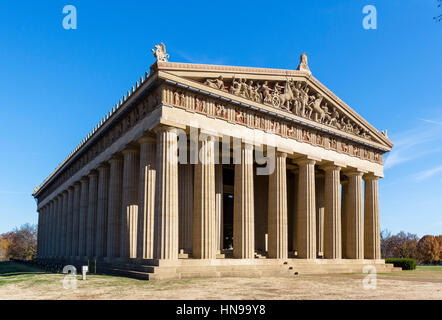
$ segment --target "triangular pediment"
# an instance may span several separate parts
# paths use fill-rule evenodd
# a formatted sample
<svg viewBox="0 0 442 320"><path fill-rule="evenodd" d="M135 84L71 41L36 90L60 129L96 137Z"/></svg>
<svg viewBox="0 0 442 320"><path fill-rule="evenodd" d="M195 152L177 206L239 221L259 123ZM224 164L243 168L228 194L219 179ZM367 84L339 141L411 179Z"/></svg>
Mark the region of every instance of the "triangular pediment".
<svg viewBox="0 0 442 320"><path fill-rule="evenodd" d="M374 146L385 151L389 151L393 145L389 139L370 124L317 80L308 72L293 70L270 69L206 65L179 63L164 62L155 64L160 78L169 79L182 85L193 86L197 88L230 100L235 100L239 103L246 103L271 112L280 112L293 117L296 121L321 127L325 130Z"/></svg>

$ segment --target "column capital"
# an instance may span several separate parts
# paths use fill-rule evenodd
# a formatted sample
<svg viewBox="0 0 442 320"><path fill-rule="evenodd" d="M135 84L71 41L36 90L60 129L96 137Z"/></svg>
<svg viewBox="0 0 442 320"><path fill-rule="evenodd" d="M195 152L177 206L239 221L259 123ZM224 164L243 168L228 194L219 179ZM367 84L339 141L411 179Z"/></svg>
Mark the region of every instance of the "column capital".
<svg viewBox="0 0 442 320"><path fill-rule="evenodd" d="M150 134L145 134L141 136L137 141L139 144L150 143L156 143L156 141L157 141L155 136Z"/></svg>
<svg viewBox="0 0 442 320"><path fill-rule="evenodd" d="M363 175L363 179L367 181L368 180L377 180L381 178L383 178L371 172L370 172L368 173L367 173Z"/></svg>
<svg viewBox="0 0 442 320"><path fill-rule="evenodd" d="M276 153L277 158L278 157L280 157L285 159L286 157L287 159L287 154L286 152L278 151Z"/></svg>
<svg viewBox="0 0 442 320"><path fill-rule="evenodd" d="M158 134L158 133L167 132L173 132L177 133L176 131L180 128L177 128L177 127L164 124L161 124L156 127L152 129L152 131Z"/></svg>
<svg viewBox="0 0 442 320"><path fill-rule="evenodd" d="M347 170L343 173L348 177L357 176L361 176L365 174L367 172L362 170L355 168L352 169Z"/></svg>
<svg viewBox="0 0 442 320"><path fill-rule="evenodd" d="M292 161L297 164L299 165L304 164L316 164L316 163L321 161L321 159L320 158L309 155L300 155L302 156L295 157Z"/></svg>
<svg viewBox="0 0 442 320"><path fill-rule="evenodd" d="M123 160L122 157L120 153L114 153L108 160L109 163L122 161Z"/></svg>
<svg viewBox="0 0 442 320"><path fill-rule="evenodd" d="M134 146L135 145L128 144L121 152L123 155L131 153L139 153L139 151L138 147Z"/></svg>
<svg viewBox="0 0 442 320"><path fill-rule="evenodd" d="M88 177L97 176L98 173L97 170L93 169L89 172Z"/></svg>
<svg viewBox="0 0 442 320"><path fill-rule="evenodd" d="M104 169L108 169L109 167L109 165L105 162L104 162L100 164L96 169L99 171L103 170Z"/></svg>
<svg viewBox="0 0 442 320"><path fill-rule="evenodd" d="M325 171L330 171L335 170L339 171L345 167L345 165L339 163L333 162L327 162L326 164L320 165L320 169L324 170Z"/></svg>
<svg viewBox="0 0 442 320"><path fill-rule="evenodd" d="M80 181L81 183L85 183L88 182L88 176L84 176L82 177L81 177Z"/></svg>

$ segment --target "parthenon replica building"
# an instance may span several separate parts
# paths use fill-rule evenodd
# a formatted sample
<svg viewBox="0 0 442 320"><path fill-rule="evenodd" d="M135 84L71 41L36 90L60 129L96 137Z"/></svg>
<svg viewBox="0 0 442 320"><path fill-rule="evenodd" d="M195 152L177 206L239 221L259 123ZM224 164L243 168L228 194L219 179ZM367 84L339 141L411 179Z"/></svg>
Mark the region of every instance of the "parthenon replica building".
<svg viewBox="0 0 442 320"><path fill-rule="evenodd" d="M293 273L359 271L368 264L382 270L389 269L380 256L379 198L378 183L383 176L383 154L390 151L393 145L385 133L377 130L311 75L305 53L301 56L298 70L287 70L168 62L165 45L161 43L153 50L156 61L145 74L104 117L43 183L33 193L38 202L38 259L80 266L96 260L99 270L139 276L148 279L180 278L198 276L256 275Z"/></svg>

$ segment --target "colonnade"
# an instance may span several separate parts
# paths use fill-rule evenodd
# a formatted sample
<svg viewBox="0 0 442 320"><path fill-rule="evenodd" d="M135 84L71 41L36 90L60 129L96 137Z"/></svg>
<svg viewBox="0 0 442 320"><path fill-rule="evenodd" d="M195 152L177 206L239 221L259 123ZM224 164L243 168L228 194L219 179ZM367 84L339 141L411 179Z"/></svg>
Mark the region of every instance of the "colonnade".
<svg viewBox="0 0 442 320"><path fill-rule="evenodd" d="M38 257L50 259L102 259L108 261L154 259L178 259L183 252L197 259L215 259L223 248L222 166L215 163L215 139L209 138L199 141L198 146L201 156L198 164L178 164L177 132L173 127L163 126L156 130L156 135L147 135L128 145L124 149L54 196L39 208L39 228ZM369 173L345 168L334 163L320 163L308 156L293 158L297 166L295 194L288 194L287 181L287 171L288 155L283 152L276 152L275 169L268 179L268 222L267 227L268 239L267 258L285 259L289 257L288 200L296 198L292 244L295 256L302 259L316 259L320 251L324 259L380 259L378 177ZM233 257L244 259L255 258L255 210L253 146L244 142L241 147L241 162L234 165ZM320 168L323 176L317 176L315 169Z"/></svg>

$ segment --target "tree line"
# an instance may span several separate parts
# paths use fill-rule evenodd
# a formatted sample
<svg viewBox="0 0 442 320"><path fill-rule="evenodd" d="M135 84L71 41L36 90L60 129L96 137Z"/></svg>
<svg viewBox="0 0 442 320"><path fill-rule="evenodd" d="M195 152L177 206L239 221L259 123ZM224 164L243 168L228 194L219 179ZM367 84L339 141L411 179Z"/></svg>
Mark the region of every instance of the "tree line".
<svg viewBox="0 0 442 320"><path fill-rule="evenodd" d="M426 235L421 238L419 238L416 234L406 233L402 231L395 235L392 235L390 231L384 229L381 233L381 254L382 258L412 258L421 263L442 263L442 235L435 236L431 235Z"/></svg>
<svg viewBox="0 0 442 320"><path fill-rule="evenodd" d="M393 236L389 230L383 230L381 233L381 252L382 258L412 258L421 263L442 263L442 235L435 236L431 235L426 235L420 238L415 234L407 233L402 231ZM12 231L0 235L0 261L12 258L23 259L32 259L36 257L37 249L37 225L32 225L28 223L16 228Z"/></svg>
<svg viewBox="0 0 442 320"><path fill-rule="evenodd" d="M0 235L0 261L7 260L11 258L24 259L32 259L36 257L37 249L37 225L32 225L28 223L18 228L14 228L14 230Z"/></svg>

